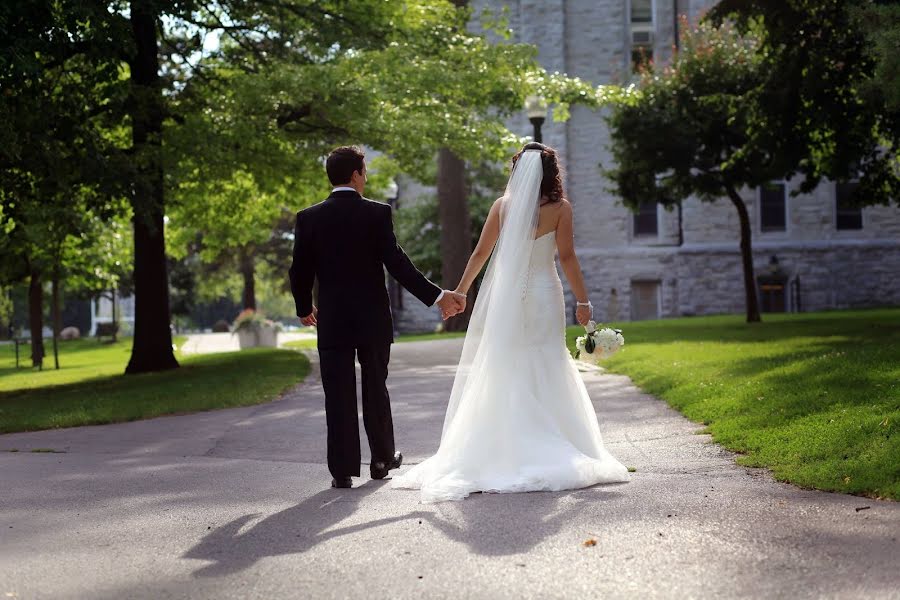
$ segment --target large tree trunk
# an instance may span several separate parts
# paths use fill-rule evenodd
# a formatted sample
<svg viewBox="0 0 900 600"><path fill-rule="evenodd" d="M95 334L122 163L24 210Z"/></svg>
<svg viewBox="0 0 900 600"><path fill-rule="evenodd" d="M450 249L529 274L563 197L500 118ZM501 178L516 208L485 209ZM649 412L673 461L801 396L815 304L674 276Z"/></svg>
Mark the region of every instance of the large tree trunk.
<svg viewBox="0 0 900 600"><path fill-rule="evenodd" d="M30 279L28 296L29 300L29 325L31 332L31 357L33 365L42 369L43 358L45 354L44 350L42 333L43 327L43 287L41 279L41 273L39 269L32 267L30 274Z"/></svg>
<svg viewBox="0 0 900 600"><path fill-rule="evenodd" d="M437 184L441 233L440 242L442 266L442 284L445 289L454 289L464 272L471 250L471 238L470 217L468 204L464 161L447 148L439 149ZM467 302L466 311L446 321L445 328L449 331L461 331L467 328L474 304L474 293L470 292ZM458 8L465 8L468 4L468 0L450 0Z"/></svg>
<svg viewBox="0 0 900 600"><path fill-rule="evenodd" d="M53 333L53 343L54 361L55 369L59 369L59 363L58 342L61 329L60 292L60 282L59 271L58 267L54 269L51 286L52 292L52 311Z"/></svg>
<svg viewBox="0 0 900 600"><path fill-rule="evenodd" d="M454 289L462 276L471 251L471 237L470 218L467 197L465 163L450 150L442 147L438 154L437 187L440 228L440 241L442 268L441 276L443 288ZM474 303L469 299L465 312L448 320L445 326L448 331L461 331L466 329Z"/></svg>
<svg viewBox="0 0 900 600"><path fill-rule="evenodd" d="M725 188L728 195L738 212L740 224L740 246L742 258L744 283L746 302L746 319L748 323L761 321L756 290L752 251L752 239L749 215L745 203L733 186L727 184Z"/></svg>
<svg viewBox="0 0 900 600"><path fill-rule="evenodd" d="M257 310L255 295L255 267L253 253L248 249L242 249L240 256L240 271L243 279L242 306L244 310L248 309Z"/></svg>
<svg viewBox="0 0 900 600"><path fill-rule="evenodd" d="M138 166L133 195L135 320L132 354L126 370L129 374L164 370L178 367L172 346L164 234L164 201L163 174L160 154L163 117L162 106L162 91L159 78L157 16L152 10L153 2L131 1L130 16L136 52L131 64L131 111L134 155Z"/></svg>

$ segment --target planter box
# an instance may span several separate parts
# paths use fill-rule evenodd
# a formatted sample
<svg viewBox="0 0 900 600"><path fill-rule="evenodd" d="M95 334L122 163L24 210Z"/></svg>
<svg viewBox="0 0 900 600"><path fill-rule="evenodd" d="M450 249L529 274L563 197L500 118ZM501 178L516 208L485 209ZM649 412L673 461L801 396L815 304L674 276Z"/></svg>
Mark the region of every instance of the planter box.
<svg viewBox="0 0 900 600"><path fill-rule="evenodd" d="M249 329L241 329L236 332L238 339L240 349L259 347L277 347L277 329L273 327L261 326L261 327Z"/></svg>
<svg viewBox="0 0 900 600"><path fill-rule="evenodd" d="M274 348L277 347L277 338L278 332L276 328L263 326L259 331L259 340L258 345L262 347L270 347Z"/></svg>

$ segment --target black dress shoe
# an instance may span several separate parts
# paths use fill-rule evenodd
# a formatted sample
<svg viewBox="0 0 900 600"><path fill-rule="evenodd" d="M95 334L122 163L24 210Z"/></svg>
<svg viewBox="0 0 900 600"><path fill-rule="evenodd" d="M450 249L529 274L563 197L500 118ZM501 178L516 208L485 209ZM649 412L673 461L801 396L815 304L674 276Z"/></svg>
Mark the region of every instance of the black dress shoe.
<svg viewBox="0 0 900 600"><path fill-rule="evenodd" d="M373 462L370 466L370 474L372 479L382 479L387 476L389 470L399 468L402 463L402 455L399 451L394 454L393 459L387 463L383 462Z"/></svg>
<svg viewBox="0 0 900 600"><path fill-rule="evenodd" d="M331 483L331 487L336 488L352 488L352 478L349 476L345 477L341 477L333 478Z"/></svg>

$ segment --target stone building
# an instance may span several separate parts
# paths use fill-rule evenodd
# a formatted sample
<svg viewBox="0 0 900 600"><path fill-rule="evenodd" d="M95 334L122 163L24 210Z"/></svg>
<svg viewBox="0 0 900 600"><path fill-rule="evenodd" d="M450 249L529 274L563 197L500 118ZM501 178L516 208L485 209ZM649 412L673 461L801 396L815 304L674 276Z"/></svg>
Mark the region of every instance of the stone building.
<svg viewBox="0 0 900 600"><path fill-rule="evenodd" d="M744 297L736 210L726 198L711 204L688 198L680 211L669 212L649 203L636 215L621 205L597 165L610 165L608 130L602 112L574 106L569 122L544 124L544 142L558 149L567 172L566 190L576 214L576 246L598 320L614 321L744 312ZM824 183L811 193L791 197L795 181L781 181L762 189L741 190L752 219L757 286L763 311L805 311L900 304L900 211L895 207L848 208L843 204L853 184ZM599 84L628 81L636 62L651 56L656 62L669 60L677 35L679 14L694 22L715 0L472 0L473 9L506 10L516 40L537 45L542 66ZM437 320L410 297L397 314L402 327L422 329L425 323ZM525 135L532 131L524 114L509 126Z"/></svg>

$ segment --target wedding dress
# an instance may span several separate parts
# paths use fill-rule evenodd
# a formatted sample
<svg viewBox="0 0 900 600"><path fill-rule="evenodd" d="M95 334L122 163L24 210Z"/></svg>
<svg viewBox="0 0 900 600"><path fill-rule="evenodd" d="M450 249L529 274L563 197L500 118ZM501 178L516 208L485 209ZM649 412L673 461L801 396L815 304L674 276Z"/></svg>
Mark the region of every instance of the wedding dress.
<svg viewBox="0 0 900 600"><path fill-rule="evenodd" d="M555 491L628 480L628 470L605 449L594 409L584 384L565 345L565 306L562 285L556 267L556 234L552 231L535 239L542 168L539 151L525 151L517 163L501 205L501 232L474 308L446 414L438 453L391 480L394 488L420 489L422 502L459 500L476 491L493 492Z"/></svg>

